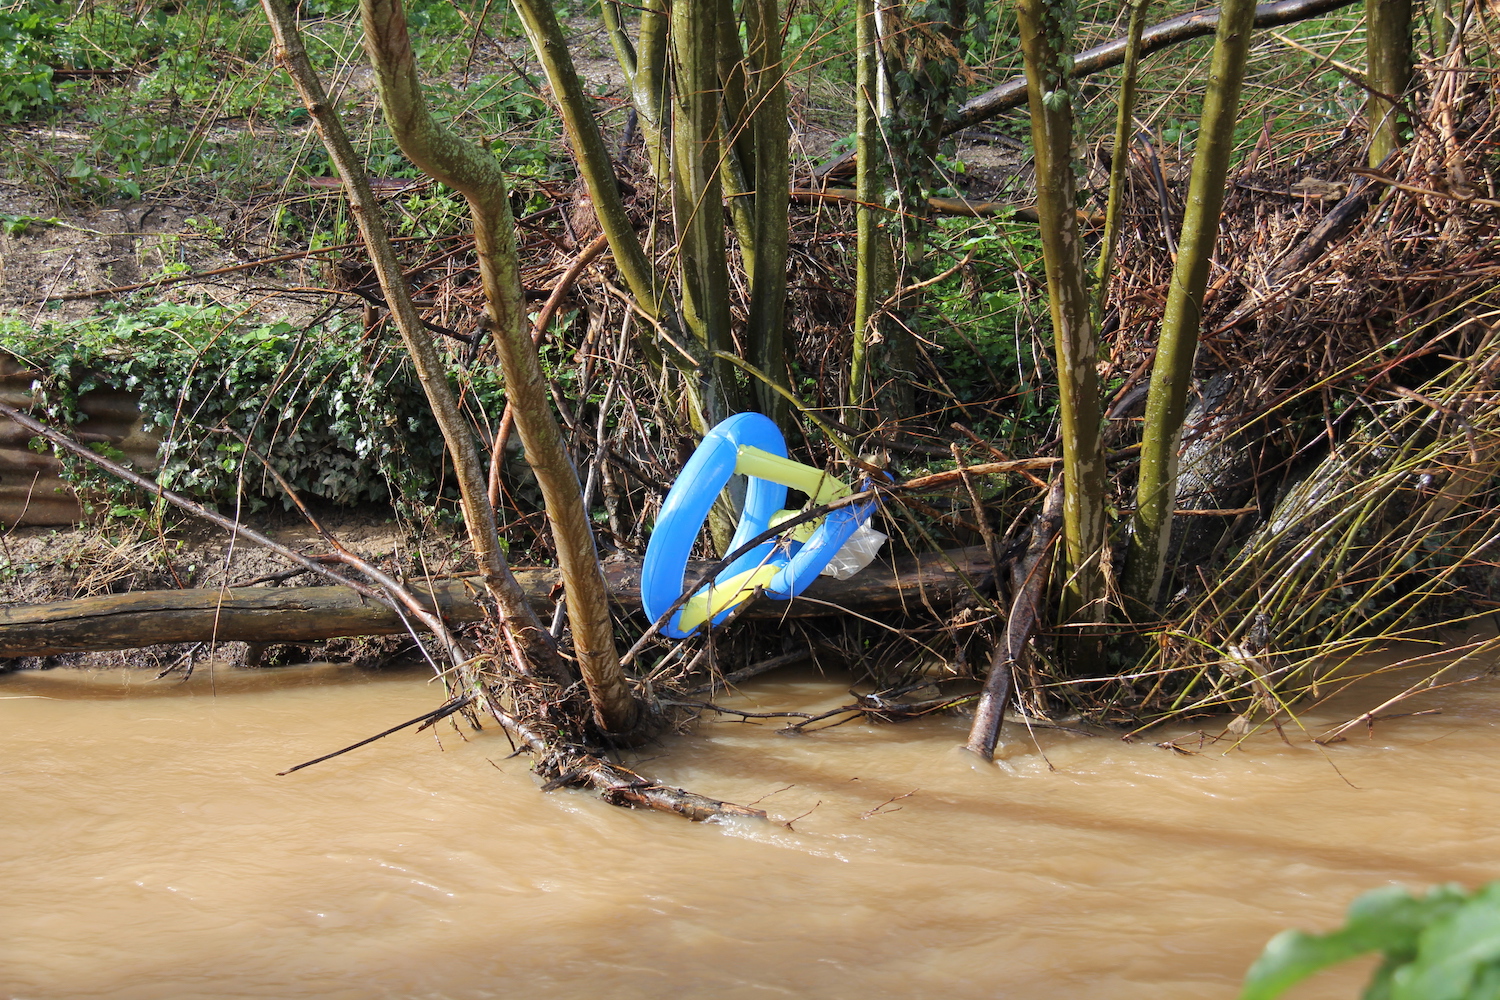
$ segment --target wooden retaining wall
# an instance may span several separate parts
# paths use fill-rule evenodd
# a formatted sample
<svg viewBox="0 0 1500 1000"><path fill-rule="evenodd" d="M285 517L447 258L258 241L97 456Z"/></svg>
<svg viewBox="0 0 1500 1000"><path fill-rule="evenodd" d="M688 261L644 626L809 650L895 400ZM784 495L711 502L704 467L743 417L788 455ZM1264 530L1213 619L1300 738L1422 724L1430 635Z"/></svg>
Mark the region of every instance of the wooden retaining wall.
<svg viewBox="0 0 1500 1000"><path fill-rule="evenodd" d="M9 527L20 525L62 526L76 523L83 517L79 501L61 477L61 463L48 451L41 452L30 449L30 437L23 428L0 418L0 526ZM120 450L137 470L155 471L160 439L142 430L137 394L113 389L96 389L82 395L79 406L87 418L73 430L85 442L104 442ZM17 409L30 410L35 404L32 384L41 375L13 358L0 353L0 400Z"/></svg>

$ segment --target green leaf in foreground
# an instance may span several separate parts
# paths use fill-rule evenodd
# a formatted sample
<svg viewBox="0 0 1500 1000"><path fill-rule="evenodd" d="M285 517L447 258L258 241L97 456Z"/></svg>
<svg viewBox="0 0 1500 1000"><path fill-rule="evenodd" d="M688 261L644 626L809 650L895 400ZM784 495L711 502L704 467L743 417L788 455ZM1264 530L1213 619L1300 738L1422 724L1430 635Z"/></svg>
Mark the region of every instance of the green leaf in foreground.
<svg viewBox="0 0 1500 1000"><path fill-rule="evenodd" d="M1437 886L1421 899L1394 885L1363 894L1351 907L1344 928L1320 936L1293 930L1275 936L1249 971L1239 1000L1271 1000L1296 983L1322 969L1360 955L1381 951L1386 958L1364 995L1366 1000L1476 1000L1481 997L1500 999L1500 883L1492 883L1471 896L1455 885Z"/></svg>

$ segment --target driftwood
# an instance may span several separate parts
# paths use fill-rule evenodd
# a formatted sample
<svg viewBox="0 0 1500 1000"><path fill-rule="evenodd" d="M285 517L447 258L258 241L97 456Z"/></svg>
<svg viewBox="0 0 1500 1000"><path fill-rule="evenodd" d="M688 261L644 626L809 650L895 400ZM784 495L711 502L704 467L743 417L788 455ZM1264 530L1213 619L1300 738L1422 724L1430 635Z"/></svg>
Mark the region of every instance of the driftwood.
<svg viewBox="0 0 1500 1000"><path fill-rule="evenodd" d="M1011 567L1014 596L1007 619L1005 635L994 651L987 679L975 711L966 748L986 760L992 760L1006 710L1013 694L1013 670L1024 662L1027 644L1040 621L1043 595L1051 569L1053 546L1062 528L1063 510L1062 478L1058 477L1053 482L1042 510L1034 521L1026 555Z"/></svg>
<svg viewBox="0 0 1500 1000"><path fill-rule="evenodd" d="M346 586L308 586L146 591L0 609L0 657L41 656L132 648L165 643L208 641L311 642L338 637L402 634L409 626L395 610L367 599ZM983 546L896 560L895 565L875 565L846 582L820 577L802 597L788 603L759 599L743 616L762 619L828 616L850 610L866 615L926 615L947 609L990 574L992 561ZM476 579L458 578L410 589L423 601L435 603L445 621L455 626L483 619L482 592ZM639 563L622 561L605 567L612 600L625 611L639 611ZM528 598L546 613L560 590L556 570L518 568L514 573ZM424 628L412 617L410 627Z"/></svg>

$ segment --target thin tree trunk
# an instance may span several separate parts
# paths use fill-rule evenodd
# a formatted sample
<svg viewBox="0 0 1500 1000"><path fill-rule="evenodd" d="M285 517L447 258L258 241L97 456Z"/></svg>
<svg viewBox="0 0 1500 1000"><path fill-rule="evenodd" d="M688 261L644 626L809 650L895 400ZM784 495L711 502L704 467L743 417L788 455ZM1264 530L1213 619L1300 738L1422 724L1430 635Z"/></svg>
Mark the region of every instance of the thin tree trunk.
<svg viewBox="0 0 1500 1000"><path fill-rule="evenodd" d="M1022 48L1025 56L1037 183L1037 204L1058 370L1060 419L1065 473L1063 577L1060 623L1102 619L1103 577L1101 562L1105 541L1105 466L1100 434L1102 416L1097 372L1098 342L1084 282L1073 167L1073 107L1060 44L1066 37L1064 12L1050 0L1019 0L1018 9ZM1086 644L1072 644L1069 656L1084 667L1090 656Z"/></svg>
<svg viewBox="0 0 1500 1000"><path fill-rule="evenodd" d="M890 171L879 131L882 82L874 0L858 0L855 6L857 25L856 95L856 191L857 261L853 333L845 423L854 426L875 422L867 419L863 410L873 394L869 373L872 346L877 339L878 307L889 295L894 281L894 246L884 222L889 215L882 209L884 181Z"/></svg>
<svg viewBox="0 0 1500 1000"><path fill-rule="evenodd" d="M1376 93L1367 96L1366 113L1370 135L1369 164L1378 168L1400 145L1399 106L1385 97L1401 100L1410 82L1412 53L1411 24L1412 0L1366 0L1367 56L1367 82Z"/></svg>
<svg viewBox="0 0 1500 1000"><path fill-rule="evenodd" d="M716 3L681 2L670 5L670 39L675 73L671 98L672 203L677 236L683 318L699 344L710 353L736 353L730 331L729 289L720 162L721 89L718 80ZM716 358L710 362L722 412L708 414L711 423L740 408L733 367Z"/></svg>
<svg viewBox="0 0 1500 1000"><path fill-rule="evenodd" d="M1181 434L1201 320L1201 309L1218 231L1226 176L1233 153L1241 85L1255 10L1253 0L1230 0L1224 5L1214 51L1174 271L1172 276L1147 400L1139 476L1124 592L1136 605L1131 612L1149 614L1156 602L1163 574L1171 531Z"/></svg>
<svg viewBox="0 0 1500 1000"><path fill-rule="evenodd" d="M1118 92L1115 138L1112 152L1105 226L1096 276L1098 291L1098 314L1101 318L1106 308L1117 240L1120 229L1123 206L1124 183L1129 171L1130 153L1134 131L1133 116L1141 41L1150 0L1127 0L1130 9L1125 56Z"/></svg>
<svg viewBox="0 0 1500 1000"><path fill-rule="evenodd" d="M417 315L365 173L301 43L294 16L282 0L262 0L277 43L277 57L300 92L344 182L352 212L372 258L382 289L442 432L459 480L465 523L484 583L500 610L503 626L514 638L529 666L553 677L568 676L546 629L535 615L506 564L486 493L480 460L469 426L460 414L442 362L430 337Z"/></svg>
<svg viewBox="0 0 1500 1000"><path fill-rule="evenodd" d="M1446 55L1454 35L1455 26L1451 0L1434 0L1431 11L1431 34L1433 55L1440 58Z"/></svg>
<svg viewBox="0 0 1500 1000"><path fill-rule="evenodd" d="M608 154L580 82L560 26L550 4L541 0L514 0L558 102L569 141L616 262L643 311L672 331L680 331L681 321L664 282L652 266L628 218ZM654 346L649 350L654 364L656 356L668 357L683 376L690 421L701 432L716 423L723 411L707 352L694 350L694 341L678 336L675 342L695 355L690 363L675 349L657 353ZM665 79L652 62L662 58L660 40L653 37L661 18L648 7L643 13L642 45L636 60L636 79L642 92L659 93ZM662 156L661 103L649 103L654 119L641 112L641 119L647 121L646 140L659 178L667 177L666 161Z"/></svg>
<svg viewBox="0 0 1500 1000"><path fill-rule="evenodd" d="M627 215L610 158L600 134L551 4L542 0L514 0L560 109L568 140L619 269L641 307L652 317L662 316L664 286L655 273Z"/></svg>
<svg viewBox="0 0 1500 1000"><path fill-rule="evenodd" d="M520 281L506 180L495 158L440 126L430 117L421 94L401 0L361 0L366 50L375 71L386 118L401 148L420 169L464 195L474 216L476 248L488 305L487 317L518 430L545 502L562 571L576 655L599 726L608 733L629 734L644 715L620 668L605 586L579 484L551 409L547 385L531 338Z"/></svg>

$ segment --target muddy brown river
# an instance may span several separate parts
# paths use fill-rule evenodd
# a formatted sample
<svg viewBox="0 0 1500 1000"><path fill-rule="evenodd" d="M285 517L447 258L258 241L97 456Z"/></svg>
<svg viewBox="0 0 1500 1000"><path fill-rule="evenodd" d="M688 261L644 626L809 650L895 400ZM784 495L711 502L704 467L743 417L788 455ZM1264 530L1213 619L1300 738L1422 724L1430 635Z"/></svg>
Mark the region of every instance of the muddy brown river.
<svg viewBox="0 0 1500 1000"><path fill-rule="evenodd" d="M1333 927L1354 895L1384 883L1480 882L1500 877L1500 684L1490 680L1404 703L1396 712L1442 707L1442 714L1391 719L1325 751L1296 731L1186 755L1143 742L1039 731L1044 757L1008 726L1004 763L983 767L959 750L965 721L946 717L897 726L850 725L791 739L770 724L708 723L643 755L640 770L704 793L762 807L791 824L704 825L612 808L581 792L543 793L499 731L404 733L286 778L274 773L435 707L443 696L421 674L373 675L325 665L154 682L137 675L15 674L0 677L0 993L5 998L684 998L1229 998L1267 938L1285 926ZM809 675L781 674L745 690L739 706L816 709L844 701L844 686ZM1301 999L1356 997L1369 965L1327 972L1290 995ZM1353 701L1309 716L1309 730L1348 717Z"/></svg>

